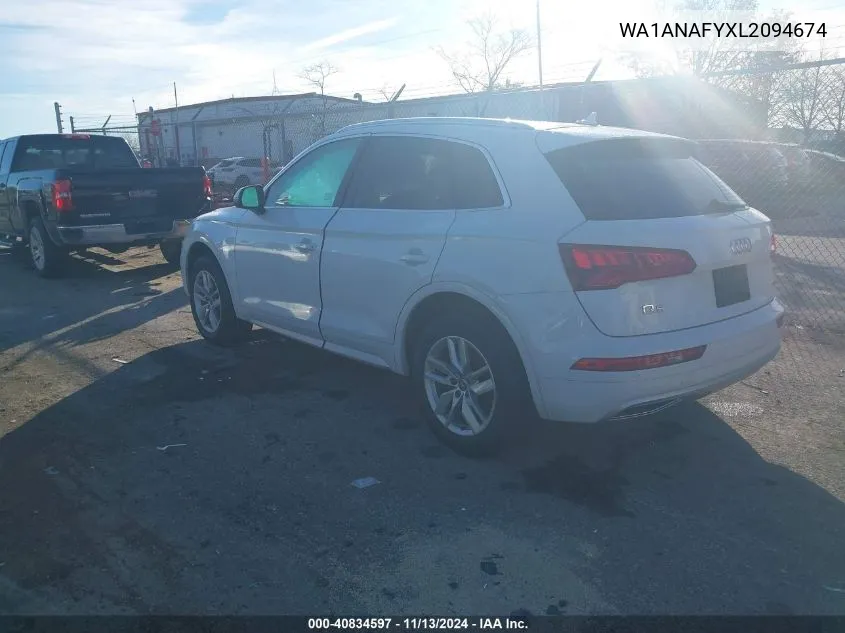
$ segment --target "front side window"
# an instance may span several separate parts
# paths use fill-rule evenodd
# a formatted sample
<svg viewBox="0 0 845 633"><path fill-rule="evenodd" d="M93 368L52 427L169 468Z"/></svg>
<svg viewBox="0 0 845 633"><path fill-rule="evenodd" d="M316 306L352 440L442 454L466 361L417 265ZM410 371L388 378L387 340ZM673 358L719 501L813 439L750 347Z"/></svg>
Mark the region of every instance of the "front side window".
<svg viewBox="0 0 845 633"><path fill-rule="evenodd" d="M323 145L308 153L270 185L266 198L268 206L323 207L335 207L335 201L341 185L360 145L361 139L355 138L340 140Z"/></svg>
<svg viewBox="0 0 845 633"><path fill-rule="evenodd" d="M247 159L240 161L239 165L243 167L252 168L256 168L260 166L260 159Z"/></svg>

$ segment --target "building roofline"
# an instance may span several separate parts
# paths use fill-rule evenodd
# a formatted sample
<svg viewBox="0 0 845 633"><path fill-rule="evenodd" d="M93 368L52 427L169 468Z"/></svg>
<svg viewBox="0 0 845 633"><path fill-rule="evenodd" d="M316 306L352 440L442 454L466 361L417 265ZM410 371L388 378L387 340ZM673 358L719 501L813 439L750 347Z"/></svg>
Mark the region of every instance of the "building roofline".
<svg viewBox="0 0 845 633"><path fill-rule="evenodd" d="M197 108L217 105L247 103L251 103L259 101L287 101L311 97L320 97L319 93L313 92L305 93L283 95L274 95L227 98L198 103L193 103L182 105L178 109ZM325 95L325 99L337 102L360 103L357 99L351 99L329 95ZM175 112L178 108L173 107L154 109L154 113L164 113ZM148 110L137 114L139 119L148 115Z"/></svg>

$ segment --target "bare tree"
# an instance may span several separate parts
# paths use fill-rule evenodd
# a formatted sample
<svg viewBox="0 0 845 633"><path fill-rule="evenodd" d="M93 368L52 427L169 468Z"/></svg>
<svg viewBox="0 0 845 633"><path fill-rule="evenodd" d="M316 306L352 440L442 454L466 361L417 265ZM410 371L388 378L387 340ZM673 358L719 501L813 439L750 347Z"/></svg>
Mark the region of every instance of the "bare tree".
<svg viewBox="0 0 845 633"><path fill-rule="evenodd" d="M321 102L321 106L315 117L319 129L318 130L319 137L327 135L326 122L329 100L326 94L326 87L328 79L339 72L339 69L329 62L324 60L318 63L304 67L299 75L300 78L315 87L319 93Z"/></svg>
<svg viewBox="0 0 845 633"><path fill-rule="evenodd" d="M705 50L697 49L681 50L677 52L677 69L683 72L690 72L697 76L705 76L709 74L743 67L748 57L748 51L725 50L722 38L712 38ZM729 12L756 12L758 8L758 0L681 0L672 6L665 1L656 3L661 12L673 14L677 17L679 13L695 11L708 12L715 20L728 21ZM625 55L624 60L638 76L646 77L661 74L671 74L672 65L664 61L655 61L635 55Z"/></svg>
<svg viewBox="0 0 845 633"><path fill-rule="evenodd" d="M810 67L790 70L786 72L782 88L784 99L783 117L786 124L800 129L803 133L805 143L809 141L812 135L827 119L829 104L829 77L830 67L818 65ZM822 49L819 53L819 61L823 61L827 56Z"/></svg>
<svg viewBox="0 0 845 633"><path fill-rule="evenodd" d="M679 50L676 54L676 66L663 61L655 61L635 55L626 55L623 59L639 78L680 73L690 73L703 79L714 85L754 99L761 104L766 113L769 122L780 117L784 104L784 92L779 84L780 75L770 70L798 60L797 38L787 38L782 50L732 50L724 46L725 38L712 38L705 49ZM758 0L681 0L669 10L677 14L692 11L706 11L717 21L732 22L731 12L744 12L748 14L756 14L759 8ZM765 21L788 22L789 15L776 12ZM666 10L668 1L660 3L660 9Z"/></svg>
<svg viewBox="0 0 845 633"><path fill-rule="evenodd" d="M467 93L488 92L501 88L503 74L511 62L533 46L532 39L524 29L512 29L505 31L499 31L497 21L491 12L467 21L472 35L463 50L450 52L440 47L437 52L449 65L452 75L459 86Z"/></svg>
<svg viewBox="0 0 845 633"><path fill-rule="evenodd" d="M828 76L828 97L825 101L824 108L824 115L825 123L831 127L837 138L841 138L845 129L845 67L840 66L831 70Z"/></svg>

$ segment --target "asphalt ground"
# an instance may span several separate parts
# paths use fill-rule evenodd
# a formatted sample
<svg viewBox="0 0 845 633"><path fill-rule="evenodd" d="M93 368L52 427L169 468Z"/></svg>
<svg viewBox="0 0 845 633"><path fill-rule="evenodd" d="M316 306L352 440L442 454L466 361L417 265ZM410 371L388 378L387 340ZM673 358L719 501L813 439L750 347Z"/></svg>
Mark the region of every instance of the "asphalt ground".
<svg viewBox="0 0 845 633"><path fill-rule="evenodd" d="M29 614L500 614L522 609L534 614L845 614L845 345L840 337L824 341L795 325L786 329L783 353L758 374L699 403L680 406L652 418L594 425L526 423L526 439L499 459L469 460L444 449L421 424L403 379L257 330L251 343L234 350L217 350L198 338L178 277L153 250L134 249L118 256L94 250L87 261L75 259L65 279L42 281L4 249L0 255L0 613ZM350 483L367 476L379 482L359 490Z"/></svg>

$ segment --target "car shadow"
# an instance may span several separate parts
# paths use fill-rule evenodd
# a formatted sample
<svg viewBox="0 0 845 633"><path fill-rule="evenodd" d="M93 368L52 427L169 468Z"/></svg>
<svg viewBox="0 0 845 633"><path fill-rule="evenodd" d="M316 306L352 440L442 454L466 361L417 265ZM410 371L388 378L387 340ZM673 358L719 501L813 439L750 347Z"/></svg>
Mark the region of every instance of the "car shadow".
<svg viewBox="0 0 845 633"><path fill-rule="evenodd" d="M161 279L175 270L167 263L117 270L104 269L100 264L118 265L126 262L98 254L97 259L90 258L87 253L80 257L70 257L66 275L59 279L41 279L6 249L0 249L0 275L3 300L0 309L0 353L27 342L34 343L30 351L61 344L76 345L90 343L140 325L186 305L187 300L181 289L163 290Z"/></svg>
<svg viewBox="0 0 845 633"><path fill-rule="evenodd" d="M618 613L732 613L737 614L844 613L845 505L817 484L761 456L732 427L700 404L683 405L650 419L584 426L526 422L527 438L497 459L471 460L450 453L422 425L403 378L263 333L237 350L217 350L198 340L150 352L52 406L0 439L0 582L0 612L118 613L307 613L362 610L376 595L400 613L408 611L430 582L447 592L438 607L444 612L484 606L462 595L458 580L441 571L448 560L453 574L481 574L487 593L505 613L522 605L503 602L519 594L518 584L542 581L546 564L567 569L600 591ZM531 598L559 610L579 596L550 585ZM373 475L376 486L359 491L348 482ZM446 557L429 571L413 572L433 557ZM454 541L473 551L448 548Z"/></svg>
<svg viewBox="0 0 845 633"><path fill-rule="evenodd" d="M778 296L787 305L787 324L798 324L804 327L835 334L845 333L845 277L842 266L813 263L796 259L785 254L776 253L773 257L774 262L775 284ZM828 261L845 258L845 253L828 253Z"/></svg>

